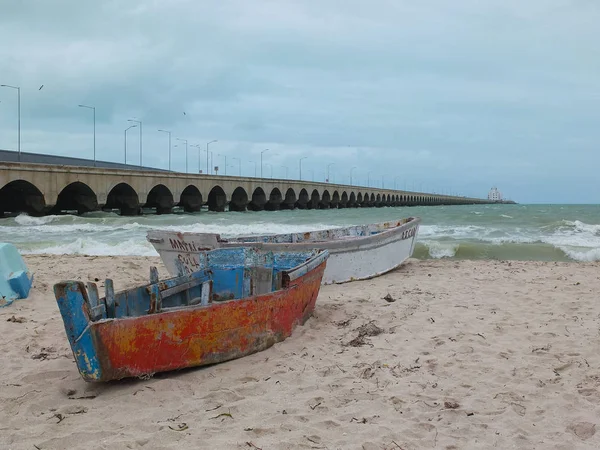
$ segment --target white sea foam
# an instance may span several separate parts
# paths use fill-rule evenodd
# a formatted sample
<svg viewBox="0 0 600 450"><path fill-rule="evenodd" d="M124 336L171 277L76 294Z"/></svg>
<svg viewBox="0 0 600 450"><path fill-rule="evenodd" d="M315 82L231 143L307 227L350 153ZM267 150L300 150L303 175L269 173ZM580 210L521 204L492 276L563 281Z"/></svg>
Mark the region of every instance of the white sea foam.
<svg viewBox="0 0 600 450"><path fill-rule="evenodd" d="M303 232L317 230L322 230L339 227L341 225L317 224L298 224L296 225L258 222L250 224L204 224L170 225L147 227L149 228L168 231L173 231L199 233L214 233L219 234L225 237L231 237L244 235L271 234L282 234L296 232Z"/></svg>
<svg viewBox="0 0 600 450"><path fill-rule="evenodd" d="M515 217L508 215L504 214L500 214L501 217L506 218L512 219Z"/></svg>
<svg viewBox="0 0 600 450"><path fill-rule="evenodd" d="M40 217L33 217L26 214L21 214L14 218L14 221L20 225L24 226L43 225L59 220L61 216L52 215Z"/></svg>
<svg viewBox="0 0 600 450"><path fill-rule="evenodd" d="M22 250L21 253L26 254L54 254L59 255L66 254L83 255L106 256L110 255L115 256L157 256L158 254L150 243L136 239L131 239L113 244L92 239L86 238L78 238L71 242L44 247Z"/></svg>
<svg viewBox="0 0 600 450"><path fill-rule="evenodd" d="M428 252L431 257L435 259L447 258L451 258L455 256L460 244L454 244L445 242L433 241L423 241L422 243L428 248Z"/></svg>
<svg viewBox="0 0 600 450"><path fill-rule="evenodd" d="M596 248L588 249L575 249L563 246L559 247L564 253L572 259L583 262L600 261L600 247Z"/></svg>

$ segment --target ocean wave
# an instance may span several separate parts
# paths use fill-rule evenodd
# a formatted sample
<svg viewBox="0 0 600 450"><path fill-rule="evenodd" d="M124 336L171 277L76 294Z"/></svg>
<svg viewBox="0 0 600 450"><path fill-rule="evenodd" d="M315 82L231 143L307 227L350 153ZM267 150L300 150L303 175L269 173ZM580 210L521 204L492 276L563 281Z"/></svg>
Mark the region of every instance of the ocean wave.
<svg viewBox="0 0 600 450"><path fill-rule="evenodd" d="M579 254L572 252L567 252L550 244L540 243L521 244L515 243L494 244L478 242L461 242L450 245L445 243L420 242L415 248L414 257L418 259L437 259L446 258L472 260L492 260L553 261L591 261L594 254Z"/></svg>
<svg viewBox="0 0 600 450"><path fill-rule="evenodd" d="M150 243L136 239L130 239L114 244L112 243L102 242L92 239L78 238L73 241L66 243L48 246L21 250L22 254L49 254L62 255L66 254L79 255L106 256L157 256L158 254Z"/></svg>
<svg viewBox="0 0 600 450"><path fill-rule="evenodd" d="M251 224L200 224L178 225L160 226L150 227L153 229L168 231L173 231L199 233L212 233L219 234L224 237L231 237L245 235L280 234L303 232L318 230L322 230L340 227L340 225L320 224L304 224L300 225L280 224L268 222L256 222Z"/></svg>
<svg viewBox="0 0 600 450"><path fill-rule="evenodd" d="M566 247L560 247L561 250L572 259L576 261L587 262L600 261L600 248L584 249L577 249Z"/></svg>
<svg viewBox="0 0 600 450"><path fill-rule="evenodd" d="M261 221L249 223L233 223L227 218L222 218L206 223L200 221L191 223L165 224L150 220L146 223L136 221L130 222L120 216L88 218L70 215L35 217L22 214L14 218L14 222L20 226L8 225L0 225L0 231L13 234L29 234L36 232L47 234L99 233L109 233L113 234L120 231L133 232L142 232L150 230L158 230L200 233L216 233L228 237L258 234L279 234L336 228L344 226L325 223L299 224L280 223L265 221Z"/></svg>
<svg viewBox="0 0 600 450"><path fill-rule="evenodd" d="M430 241L421 243L426 247L429 256L434 259L451 258L455 256L460 244L456 243L451 243L435 241Z"/></svg>
<svg viewBox="0 0 600 450"><path fill-rule="evenodd" d="M52 215L40 217L33 217L26 214L20 214L14 218L14 222L22 226L30 226L43 225L54 222L61 219L63 216Z"/></svg>

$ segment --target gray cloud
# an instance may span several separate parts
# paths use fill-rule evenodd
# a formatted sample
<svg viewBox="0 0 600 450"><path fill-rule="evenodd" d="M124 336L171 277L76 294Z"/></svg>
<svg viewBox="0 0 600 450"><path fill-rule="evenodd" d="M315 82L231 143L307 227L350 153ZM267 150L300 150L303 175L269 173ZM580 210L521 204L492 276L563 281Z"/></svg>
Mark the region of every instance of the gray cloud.
<svg viewBox="0 0 600 450"><path fill-rule="evenodd" d="M211 147L220 166L228 154L229 173L237 173L237 156L242 160L243 174L254 174L253 164L262 149L270 148L264 159L273 165L274 175L298 176L298 157L307 156L302 171L322 180L328 163L333 163L334 180L344 183L355 165L354 180L384 179L387 186L449 190L482 197L493 183L518 201L567 202L599 202L599 191L593 187L600 158L595 150L600 134L595 123L600 97L600 60L598 52L600 4L590 0L477 1L473 0L413 2L392 0L268 1L227 0L218 2L169 1L26 1L4 4L0 24L0 82L22 86L23 116L23 150L91 157L91 116L76 105L83 103L97 106L98 153L103 160L123 160L123 133L129 118L137 117L144 121L144 163L167 167L165 136L155 130L169 128L175 136L203 145L211 139L220 140ZM12 91L0 89L0 148L16 148L16 98ZM183 171L186 157L179 146L174 149L174 167ZM131 162L136 161L137 131L128 134ZM190 148L190 170L197 170L197 150Z"/></svg>

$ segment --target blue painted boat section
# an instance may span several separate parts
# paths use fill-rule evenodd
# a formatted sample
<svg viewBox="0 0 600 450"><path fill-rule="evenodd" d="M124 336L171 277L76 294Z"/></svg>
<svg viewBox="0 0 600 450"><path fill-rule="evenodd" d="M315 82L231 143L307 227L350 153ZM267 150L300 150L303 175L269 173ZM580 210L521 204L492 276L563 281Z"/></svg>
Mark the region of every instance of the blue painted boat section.
<svg viewBox="0 0 600 450"><path fill-rule="evenodd" d="M89 302L86 289L81 281L68 281L59 283L54 286L54 292L64 322L65 330L80 372L83 378L87 380L93 380L100 379L102 375L100 363L92 337L90 328L91 322L89 316Z"/></svg>
<svg viewBox="0 0 600 450"><path fill-rule="evenodd" d="M234 299L247 297L265 291L257 288L257 284L252 282L258 278L257 268L263 268L262 275L265 276L265 270L271 270L270 278L271 282L268 292L275 291L281 289L281 273L302 264L316 255L316 251L273 252L250 247L234 247L230 248L222 248L204 252L198 254L200 268L210 268L212 275L214 296L220 300Z"/></svg>
<svg viewBox="0 0 600 450"><path fill-rule="evenodd" d="M0 243L0 307L11 305L14 300L26 298L28 297L33 281L33 277L15 246L8 243Z"/></svg>

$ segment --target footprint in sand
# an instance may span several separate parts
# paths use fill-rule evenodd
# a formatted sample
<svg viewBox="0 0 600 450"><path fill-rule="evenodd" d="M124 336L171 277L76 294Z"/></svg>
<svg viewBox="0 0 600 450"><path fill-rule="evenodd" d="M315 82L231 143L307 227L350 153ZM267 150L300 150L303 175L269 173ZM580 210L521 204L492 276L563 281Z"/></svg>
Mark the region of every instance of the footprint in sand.
<svg viewBox="0 0 600 450"><path fill-rule="evenodd" d="M577 384L577 389L579 394L586 398L589 402L599 404L600 402L600 375L592 375L584 377L584 380Z"/></svg>
<svg viewBox="0 0 600 450"><path fill-rule="evenodd" d="M567 431L572 433L581 439L586 440L593 436L596 432L595 427L597 425L587 422L578 422L580 423L575 423L567 426L566 429Z"/></svg>

